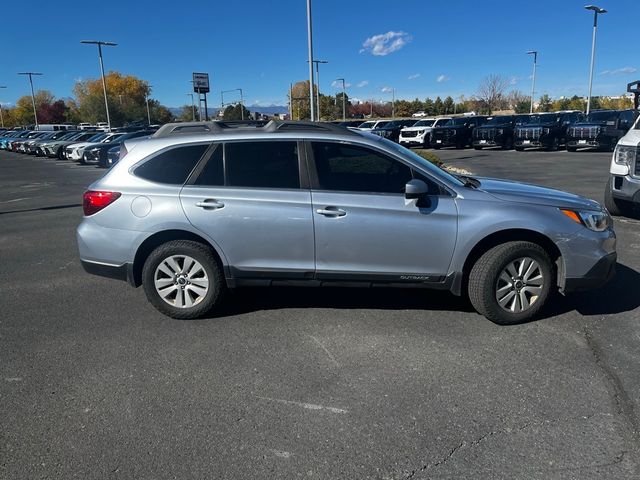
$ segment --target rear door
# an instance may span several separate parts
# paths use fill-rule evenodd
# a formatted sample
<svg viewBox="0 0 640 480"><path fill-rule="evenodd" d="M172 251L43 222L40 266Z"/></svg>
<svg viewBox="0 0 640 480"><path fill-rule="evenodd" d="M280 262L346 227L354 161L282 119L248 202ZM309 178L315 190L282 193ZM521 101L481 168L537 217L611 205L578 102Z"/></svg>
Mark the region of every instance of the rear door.
<svg viewBox="0 0 640 480"><path fill-rule="evenodd" d="M234 278L276 278L291 279L312 278L314 270L314 248L313 221L311 213L311 199L306 169L301 170L300 143L294 140L287 141L275 140L262 141L252 140L216 144L209 159L183 188L181 194L182 206L190 222L216 243L228 260Z"/></svg>
<svg viewBox="0 0 640 480"><path fill-rule="evenodd" d="M438 185L397 159L370 147L340 142L311 141L310 147L312 199L316 246L316 275L318 279L394 282L439 282L447 275L454 249L457 231L457 209L453 197L440 189ZM431 187L428 202L418 207L414 201L407 201L403 193L405 184L414 177L422 179Z"/></svg>

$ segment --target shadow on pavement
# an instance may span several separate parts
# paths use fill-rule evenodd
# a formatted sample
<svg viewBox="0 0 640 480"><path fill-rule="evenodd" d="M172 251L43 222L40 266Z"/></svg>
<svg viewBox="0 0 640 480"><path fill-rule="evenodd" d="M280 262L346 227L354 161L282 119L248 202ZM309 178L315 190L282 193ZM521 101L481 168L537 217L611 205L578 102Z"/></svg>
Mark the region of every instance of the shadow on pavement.
<svg viewBox="0 0 640 480"><path fill-rule="evenodd" d="M243 314L255 311L300 308L357 309L388 310L411 310L473 312L473 308L466 297L458 297L446 291L419 289L373 288L343 288L323 287L319 288L289 287L268 287L264 288L242 288L232 292L214 316L218 318ZM536 320L550 318L576 310L580 315L604 315L628 312L640 307L640 273L618 262L616 266L616 276L603 287L594 291L575 293L565 297L558 295Z"/></svg>
<svg viewBox="0 0 640 480"><path fill-rule="evenodd" d="M71 208L82 207L82 204L67 204L65 205L51 206L26 209L7 211L0 211L0 215L6 214L21 213L39 211L45 211L63 209Z"/></svg>

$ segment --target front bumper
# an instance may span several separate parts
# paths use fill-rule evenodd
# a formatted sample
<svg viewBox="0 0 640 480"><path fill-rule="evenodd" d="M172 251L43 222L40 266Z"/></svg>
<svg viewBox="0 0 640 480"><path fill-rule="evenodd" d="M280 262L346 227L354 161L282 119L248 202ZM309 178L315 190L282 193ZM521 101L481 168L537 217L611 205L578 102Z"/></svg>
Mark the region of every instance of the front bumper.
<svg viewBox="0 0 640 480"><path fill-rule="evenodd" d="M505 147L505 140L503 139L493 138L495 139L474 139L472 143L474 147Z"/></svg>
<svg viewBox="0 0 640 480"><path fill-rule="evenodd" d="M591 138L585 139L581 139L568 137L566 141L566 146L570 148L593 148L597 149L610 146L612 140L606 141Z"/></svg>
<svg viewBox="0 0 640 480"><path fill-rule="evenodd" d="M400 136L399 139L399 143L403 145L421 145L425 144L425 134L422 135L413 137L406 137Z"/></svg>
<svg viewBox="0 0 640 480"><path fill-rule="evenodd" d="M613 252L601 258L584 276L578 277L567 277L565 280L564 291L565 293L595 289L603 285L613 278L615 274L615 267L617 260L617 254Z"/></svg>
<svg viewBox="0 0 640 480"><path fill-rule="evenodd" d="M628 175L626 176L622 176L612 175L612 196L617 199L633 202L634 203L640 205L640 178L635 178Z"/></svg>

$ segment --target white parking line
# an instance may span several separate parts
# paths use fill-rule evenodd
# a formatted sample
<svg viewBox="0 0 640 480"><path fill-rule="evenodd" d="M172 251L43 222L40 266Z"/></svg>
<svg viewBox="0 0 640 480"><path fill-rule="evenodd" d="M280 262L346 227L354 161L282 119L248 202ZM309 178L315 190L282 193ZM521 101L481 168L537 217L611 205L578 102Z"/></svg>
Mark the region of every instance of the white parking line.
<svg viewBox="0 0 640 480"><path fill-rule="evenodd" d="M26 200L33 197L23 197L25 198L20 198L4 201L0 201L0 204L3 204L17 202Z"/></svg>

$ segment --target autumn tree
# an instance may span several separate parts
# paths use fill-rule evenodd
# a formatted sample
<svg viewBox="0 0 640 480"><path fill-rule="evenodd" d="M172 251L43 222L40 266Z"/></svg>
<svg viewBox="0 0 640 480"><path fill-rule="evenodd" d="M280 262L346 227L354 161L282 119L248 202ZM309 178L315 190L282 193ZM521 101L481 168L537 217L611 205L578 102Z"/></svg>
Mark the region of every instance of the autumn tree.
<svg viewBox="0 0 640 480"><path fill-rule="evenodd" d="M183 105L180 109L180 114L175 118L179 121L194 121L197 117L197 108L193 105Z"/></svg>
<svg viewBox="0 0 640 480"><path fill-rule="evenodd" d="M476 98L479 103L479 110L489 115L495 110L499 110L504 102L505 98L505 94L509 84L509 80L503 76L494 74L488 76L483 79L479 86L476 94Z"/></svg>
<svg viewBox="0 0 640 480"><path fill-rule="evenodd" d="M296 120L311 119L309 97L310 93L309 88L309 80L296 82L291 89L291 98L289 100L292 106L293 119ZM314 103L316 96L316 89L314 85L313 96L314 94ZM286 97L290 97L289 93Z"/></svg>

